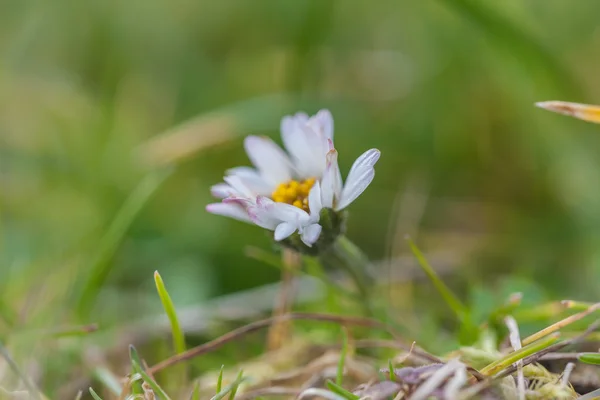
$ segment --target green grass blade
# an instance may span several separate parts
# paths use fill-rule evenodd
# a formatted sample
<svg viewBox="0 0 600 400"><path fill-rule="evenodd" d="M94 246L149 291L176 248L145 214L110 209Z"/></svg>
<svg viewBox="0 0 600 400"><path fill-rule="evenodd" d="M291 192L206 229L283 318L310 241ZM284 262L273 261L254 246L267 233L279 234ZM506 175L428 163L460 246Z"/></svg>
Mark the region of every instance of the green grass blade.
<svg viewBox="0 0 600 400"><path fill-rule="evenodd" d="M135 372L140 372L140 371L142 367L140 367L144 364L142 363L136 348L132 345L129 346L129 350L130 360L131 360L134 371ZM136 369L136 366L138 366L140 370Z"/></svg>
<svg viewBox="0 0 600 400"><path fill-rule="evenodd" d="M141 374L140 376L141 369L143 365L136 349L133 345L129 345L129 354L133 372L134 373L129 381L131 386L131 390L133 394L143 394L143 389L142 389L140 380L142 379Z"/></svg>
<svg viewBox="0 0 600 400"><path fill-rule="evenodd" d="M90 386L89 391L91 395L94 399L95 400L103 400Z"/></svg>
<svg viewBox="0 0 600 400"><path fill-rule="evenodd" d="M220 369L219 375L217 381L216 389L216 393L217 393L221 392L222 388L223 379L224 369L224 365L222 365Z"/></svg>
<svg viewBox="0 0 600 400"><path fill-rule="evenodd" d="M590 352L586 353L583 353L579 354L578 359L580 361L589 364L596 365L600 365L600 353L595 353Z"/></svg>
<svg viewBox="0 0 600 400"><path fill-rule="evenodd" d="M132 361L135 371L136 369L142 378L160 398L162 400L170 400L170 398L163 389L159 386L157 382L153 379L143 370L142 366L135 361Z"/></svg>
<svg viewBox="0 0 600 400"><path fill-rule="evenodd" d="M460 301L445 284L440 278L425 258L423 254L408 236L407 240L411 249L419 264L423 270L452 311L454 312L459 320L463 321L468 313L467 307L463 304Z"/></svg>
<svg viewBox="0 0 600 400"><path fill-rule="evenodd" d="M345 363L346 358L348 350L348 335L346 330L342 328L342 345L340 357L337 368L336 377L336 384L341 386L343 382Z"/></svg>
<svg viewBox="0 0 600 400"><path fill-rule="evenodd" d="M246 380L246 379L243 375L243 371L239 371L237 378L230 384L226 386L222 389L218 391L216 395L211 398L211 400L220 400L224 398L227 394L237 392L239 386L242 382ZM222 375L221 373L220 378ZM222 383L222 378L221 381Z"/></svg>
<svg viewBox="0 0 600 400"><path fill-rule="evenodd" d="M109 274L112 266L110 262L118 247L134 220L156 191L170 174L171 169L153 172L146 175L128 197L117 213L98 245L98 249L89 268L90 272L79 295L77 310L80 319L87 319L101 288Z"/></svg>
<svg viewBox="0 0 600 400"><path fill-rule="evenodd" d="M194 386L191 394L189 400L200 400L200 386L198 381L197 380L194 384Z"/></svg>
<svg viewBox="0 0 600 400"><path fill-rule="evenodd" d="M394 382L396 379L394 367L391 359L388 360L389 377L388 375L389 380Z"/></svg>
<svg viewBox="0 0 600 400"><path fill-rule="evenodd" d="M154 278L157 290L165 311L169 319L171 326L174 349L177 354L182 353L186 350L185 337L180 325L176 312L175 307L170 296L158 271L155 271Z"/></svg>
<svg viewBox="0 0 600 400"><path fill-rule="evenodd" d="M111 391L114 395L120 395L123 389L121 384L116 376L110 371L104 367L96 367L92 372L93 377L96 379Z"/></svg>
<svg viewBox="0 0 600 400"><path fill-rule="evenodd" d="M520 65L527 65L542 72L545 82L563 93L567 93L574 98L583 98L584 93L583 88L577 81L574 74L568 69L560 58L530 33L502 14L498 8L490 5L505 4L501 2L483 2L475 0L443 0L442 2L454 8L458 14L475 25L492 40L497 41L501 48L520 61Z"/></svg>
<svg viewBox="0 0 600 400"><path fill-rule="evenodd" d="M332 392L341 396L348 400L358 400L360 397L352 393L330 380L327 380L326 385L328 389Z"/></svg>
<svg viewBox="0 0 600 400"><path fill-rule="evenodd" d="M514 351L503 357L493 362L479 371L483 374L490 376L504 369L518 361L534 354L557 342L560 335L559 333L555 333L538 341L525 346L518 350Z"/></svg>
<svg viewBox="0 0 600 400"><path fill-rule="evenodd" d="M238 384L233 386L230 393L229 398L229 400L234 400L236 394L239 387L239 383L243 382L242 381L243 373L241 370L235 380L239 382Z"/></svg>
<svg viewBox="0 0 600 400"><path fill-rule="evenodd" d="M8 327L13 327L15 324L17 320L17 316L13 309L4 299L0 297L0 317Z"/></svg>

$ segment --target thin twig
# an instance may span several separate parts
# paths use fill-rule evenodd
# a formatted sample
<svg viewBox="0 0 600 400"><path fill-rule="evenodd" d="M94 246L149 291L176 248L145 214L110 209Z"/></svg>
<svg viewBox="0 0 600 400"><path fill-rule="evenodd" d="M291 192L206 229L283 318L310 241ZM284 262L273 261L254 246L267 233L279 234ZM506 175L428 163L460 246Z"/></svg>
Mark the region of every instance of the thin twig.
<svg viewBox="0 0 600 400"><path fill-rule="evenodd" d="M379 321L368 318L352 316L345 316L315 313L291 313L281 316L272 317L254 322L229 332L211 341L171 357L151 367L148 371L154 373L183 361L188 360L216 349L238 338L266 327L277 321L296 320L308 320L335 323L346 326L360 326L381 329L386 331L395 337L395 339L402 343L404 342L396 332L389 326ZM410 349L409 345L405 344L405 349Z"/></svg>

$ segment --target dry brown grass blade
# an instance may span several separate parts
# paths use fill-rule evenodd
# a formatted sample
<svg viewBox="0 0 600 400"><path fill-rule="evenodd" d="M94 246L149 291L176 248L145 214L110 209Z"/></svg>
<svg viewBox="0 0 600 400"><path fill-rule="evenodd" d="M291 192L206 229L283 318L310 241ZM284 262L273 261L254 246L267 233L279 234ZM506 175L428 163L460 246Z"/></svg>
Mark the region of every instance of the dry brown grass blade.
<svg viewBox="0 0 600 400"><path fill-rule="evenodd" d="M381 322L368 318L352 316L345 316L316 313L291 313L286 315L267 318L249 324L229 332L211 341L169 358L155 365L148 370L149 373L155 373L176 364L196 357L214 350L225 344L241 337L269 326L276 322L294 320L304 320L334 323L344 326L358 326L379 329L386 331L392 335L399 343L404 344L404 347L407 351L411 346L405 343L395 331L389 326ZM427 353L418 351L428 357ZM417 348L412 351L417 352Z"/></svg>
<svg viewBox="0 0 600 400"><path fill-rule="evenodd" d="M600 106L562 101L545 101L534 104L538 107L557 113L570 116L575 118L594 123L600 123Z"/></svg>
<svg viewBox="0 0 600 400"><path fill-rule="evenodd" d="M551 325L528 337L523 339L522 343L524 346L534 342L554 332L555 332L568 325L582 319L587 316L600 309L600 302L592 305L586 310L568 317Z"/></svg>
<svg viewBox="0 0 600 400"><path fill-rule="evenodd" d="M236 127L236 121L234 115L225 113L216 113L197 117L155 137L144 143L137 150L137 156L143 165L149 167L158 167L172 164L191 157L196 153L202 150L228 141L235 137Z"/></svg>

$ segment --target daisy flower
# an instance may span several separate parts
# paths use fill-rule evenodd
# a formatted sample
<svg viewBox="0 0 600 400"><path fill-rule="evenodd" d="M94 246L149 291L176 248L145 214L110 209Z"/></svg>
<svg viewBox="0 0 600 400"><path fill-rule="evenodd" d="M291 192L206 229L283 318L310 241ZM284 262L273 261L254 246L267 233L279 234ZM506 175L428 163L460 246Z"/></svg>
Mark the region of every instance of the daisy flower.
<svg viewBox="0 0 600 400"><path fill-rule="evenodd" d="M281 122L281 136L285 151L267 137L250 136L245 138L244 145L247 154L254 167L236 167L227 171L223 182L212 187L210 192L222 202L207 205L208 212L252 223L274 232L274 239L279 242L289 238L297 232L302 243L310 248L326 233L330 236L331 232L324 232L324 227L331 230L331 224L324 224L322 218L342 220L340 212L353 202L371 183L375 175L374 167L380 156L379 150L371 149L362 154L354 163L344 184L341 176L333 141L333 120L329 111L323 110L310 117L304 113L284 117Z"/></svg>

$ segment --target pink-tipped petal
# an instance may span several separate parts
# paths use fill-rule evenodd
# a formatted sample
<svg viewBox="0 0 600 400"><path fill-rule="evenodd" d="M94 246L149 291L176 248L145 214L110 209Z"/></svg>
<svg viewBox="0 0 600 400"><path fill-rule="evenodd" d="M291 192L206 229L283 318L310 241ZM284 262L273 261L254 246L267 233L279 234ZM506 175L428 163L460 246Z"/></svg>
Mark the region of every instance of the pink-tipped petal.
<svg viewBox="0 0 600 400"><path fill-rule="evenodd" d="M256 170L252 168L248 167L236 167L228 170L226 172L228 176L235 176L239 178L243 184L255 194L260 195L270 195L276 187L276 185L271 184L265 181L262 175Z"/></svg>
<svg viewBox="0 0 600 400"><path fill-rule="evenodd" d="M301 239L303 243L310 247L317 241L320 235L322 229L321 225L317 224L313 224L304 228L304 229L301 235Z"/></svg>
<svg viewBox="0 0 600 400"><path fill-rule="evenodd" d="M247 197L250 198L256 196L256 194L246 186L240 177L233 175L235 176L228 176L224 177L225 182L235 190L236 195L243 197Z"/></svg>
<svg viewBox="0 0 600 400"><path fill-rule="evenodd" d="M374 167L380 156L380 151L376 149L370 149L361 155L354 163L350 171L346 181L340 198L335 208L338 211L342 210L354 201L359 196L360 196L373 180L375 174Z"/></svg>
<svg viewBox="0 0 600 400"><path fill-rule="evenodd" d="M237 194L237 191L227 184L225 183L221 183L219 184L213 185L211 188L211 192L212 196L218 198L223 199L227 197L232 196Z"/></svg>
<svg viewBox="0 0 600 400"><path fill-rule="evenodd" d="M250 218L253 223L265 229L274 230L280 222L276 219L271 216L268 211L261 207L256 205L248 207L247 211Z"/></svg>
<svg viewBox="0 0 600 400"><path fill-rule="evenodd" d="M321 183L321 188L322 208L333 208L335 201L340 198L342 187L341 178L341 174L337 160L338 154L334 148L333 150L329 151L326 158L327 163Z"/></svg>
<svg viewBox="0 0 600 400"><path fill-rule="evenodd" d="M248 214L244 208L236 204L220 203L214 203L206 206L206 210L210 213L214 214L228 217L245 222L252 222Z"/></svg>

